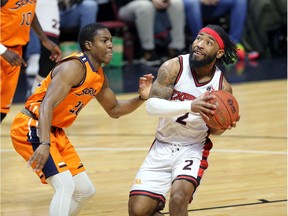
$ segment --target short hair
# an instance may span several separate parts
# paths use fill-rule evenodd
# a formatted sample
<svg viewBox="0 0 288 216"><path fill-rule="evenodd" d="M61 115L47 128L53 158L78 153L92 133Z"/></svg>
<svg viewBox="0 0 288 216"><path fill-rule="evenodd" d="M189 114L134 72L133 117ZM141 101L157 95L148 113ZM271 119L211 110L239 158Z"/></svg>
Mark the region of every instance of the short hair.
<svg viewBox="0 0 288 216"><path fill-rule="evenodd" d="M85 41L92 41L94 40L94 36L98 34L98 30L103 29L108 29L107 27L100 23L92 23L83 27L80 32L78 36L78 42L82 51L84 51L86 50L85 45Z"/></svg>
<svg viewBox="0 0 288 216"><path fill-rule="evenodd" d="M232 64L238 59L237 50L236 44L232 41L228 35L222 27L218 25L212 25L210 24L206 26L206 27L216 31L223 41L224 45L224 50L225 52L223 56L219 59L217 57L216 64L217 65L222 65L224 62L226 65L231 64Z"/></svg>

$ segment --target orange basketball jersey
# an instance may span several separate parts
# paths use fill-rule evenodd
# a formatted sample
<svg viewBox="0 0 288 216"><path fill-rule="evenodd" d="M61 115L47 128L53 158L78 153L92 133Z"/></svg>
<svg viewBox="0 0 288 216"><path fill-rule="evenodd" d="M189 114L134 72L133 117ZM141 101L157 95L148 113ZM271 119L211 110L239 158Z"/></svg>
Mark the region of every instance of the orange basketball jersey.
<svg viewBox="0 0 288 216"><path fill-rule="evenodd" d="M0 11L1 17L1 43L6 46L11 47L19 45L25 45L29 40L29 34L33 18L34 18L35 11L37 0L9 0L5 5L1 7L1 13Z"/></svg>
<svg viewBox="0 0 288 216"><path fill-rule="evenodd" d="M99 67L96 71L90 63L87 56L81 52L77 54L73 54L63 59L62 62L71 59L79 59L86 68L86 76L83 83L77 87L73 87L65 98L53 111L52 126L63 128L70 126L74 121L82 109L91 99L95 97L102 87L104 82L104 73L102 67ZM42 101L46 93L48 87L51 81L52 72L41 82L41 84L36 89L34 93L28 99L25 105L25 107L35 114L38 119L39 113L39 108Z"/></svg>

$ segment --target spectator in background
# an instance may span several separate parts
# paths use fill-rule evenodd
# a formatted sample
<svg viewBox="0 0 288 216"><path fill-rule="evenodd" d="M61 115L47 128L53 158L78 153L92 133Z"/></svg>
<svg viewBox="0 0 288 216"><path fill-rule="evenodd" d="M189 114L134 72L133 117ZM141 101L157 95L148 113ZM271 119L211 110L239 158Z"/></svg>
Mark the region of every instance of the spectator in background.
<svg viewBox="0 0 288 216"><path fill-rule="evenodd" d="M179 54L184 49L185 45L185 37L184 33L185 25L185 14L182 0L121 0L117 1L119 9L119 18L126 22L135 22L143 52L142 62L149 66L160 64L160 59L157 55L155 49L155 37L154 39L155 31L155 22L158 19L155 19L157 11L163 11L167 10L167 22L171 22L171 41L168 45L168 49L169 57L173 57Z"/></svg>
<svg viewBox="0 0 288 216"><path fill-rule="evenodd" d="M59 4L60 12L60 25L61 29L77 28L78 26L80 29L84 26L88 24L96 22L98 10L98 4L96 0L58 0Z"/></svg>
<svg viewBox="0 0 288 216"><path fill-rule="evenodd" d="M59 41L60 27L61 25L61 29L66 29L81 28L86 25L96 21L98 10L98 5L96 0L48 0L50 1L42 0L37 1L36 13L39 14L39 21L46 35L53 41L59 45ZM41 46L39 40L35 34L32 29L30 35L31 39L27 47L26 54L28 66L26 70L27 75L36 75L34 81L32 85L31 91L33 92L39 82L40 82L47 76L50 71L55 65L55 63L47 58L47 56L49 53L45 47Z"/></svg>
<svg viewBox="0 0 288 216"><path fill-rule="evenodd" d="M30 31L30 40L26 48L26 52L25 57L26 55L27 63L26 74L31 76L35 76L34 81L32 85L31 91L33 92L39 82L41 82L55 65L56 63L50 59L49 60L50 51L41 44L39 39L32 28ZM50 40L59 45L59 39L60 29L59 31L60 23L60 18L58 4L58 0L38 0L36 7L36 13L40 24L44 32Z"/></svg>
<svg viewBox="0 0 288 216"><path fill-rule="evenodd" d="M60 14L60 33L63 33L63 35L72 35L76 36L83 26L93 23L97 22L97 16L99 8L97 0L58 0L59 4ZM69 38L64 40L66 42L61 44L61 48L63 52L64 57L81 50L78 43L76 42L76 38L73 39Z"/></svg>
<svg viewBox="0 0 288 216"><path fill-rule="evenodd" d="M57 62L61 59L61 52L59 47L45 35L35 13L36 5L36 1L21 1L20 5L18 0L11 0L9 1L1 1L0 22L1 20L1 42L0 46L1 64L0 68L1 70L0 93L1 103L1 122L6 116L10 109L16 89L20 73L21 65L28 66L22 57L22 49L28 42L30 29L33 28L44 46L51 52L50 59Z"/></svg>
<svg viewBox="0 0 288 216"><path fill-rule="evenodd" d="M247 16L243 36L242 40L245 47L250 47L250 49L256 50L263 57L271 57L271 56L287 54L287 0L264 0L266 1L249 0L248 5Z"/></svg>
<svg viewBox="0 0 288 216"><path fill-rule="evenodd" d="M184 2L185 11L187 23L188 28L194 40L197 35L199 31L203 26L203 19L208 19L223 16L227 14L230 16L229 24L229 35L232 40L237 45L238 55L240 59L244 59L246 54L244 48L241 44L241 39L246 17L247 9L247 0L183 0Z"/></svg>

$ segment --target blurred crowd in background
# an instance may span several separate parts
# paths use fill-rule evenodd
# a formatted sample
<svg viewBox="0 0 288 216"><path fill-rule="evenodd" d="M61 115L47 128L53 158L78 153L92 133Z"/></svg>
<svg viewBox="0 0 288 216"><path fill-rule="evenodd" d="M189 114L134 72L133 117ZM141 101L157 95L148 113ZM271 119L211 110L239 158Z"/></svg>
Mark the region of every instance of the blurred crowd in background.
<svg viewBox="0 0 288 216"><path fill-rule="evenodd" d="M208 24L219 24L226 30L237 45L239 60L252 61L259 58L268 58L287 55L287 0L281 0L164 0L50 0L48 5L46 0L37 0L36 12L41 26L48 36L60 45L64 57L80 49L77 43L77 36L80 29L85 25L92 22L101 22L108 27L113 36L114 54L111 65L119 68L126 62L127 64L138 63L148 66L157 66L167 59L182 54L188 53L190 45L201 28ZM30 41L26 47L25 55L28 65L25 72L29 76L35 76L35 83L41 81L55 64L49 61L49 53L41 44L31 29ZM47 13L54 22L53 27L47 25Z"/></svg>

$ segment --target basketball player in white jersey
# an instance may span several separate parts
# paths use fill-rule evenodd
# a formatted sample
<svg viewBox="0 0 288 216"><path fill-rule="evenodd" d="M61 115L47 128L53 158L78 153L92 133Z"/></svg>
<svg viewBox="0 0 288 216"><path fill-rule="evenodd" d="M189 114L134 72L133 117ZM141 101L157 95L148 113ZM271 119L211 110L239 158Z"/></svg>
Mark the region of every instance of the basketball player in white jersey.
<svg viewBox="0 0 288 216"><path fill-rule="evenodd" d="M216 66L223 63L228 64L233 63L237 58L236 46L220 26L213 25L209 25L200 31L197 37L190 48L190 54L182 55L167 61L162 64L158 71L157 78L152 86L149 98L146 104L146 111L152 116L159 116L159 124L156 133L156 137L148 154L136 176L130 192L129 203L129 216L150 215L164 215L159 212L164 208L167 193L170 192L169 212L170 216L188 216L188 204L192 201L194 192L199 185L204 172L208 165L207 159L212 145L209 135L214 134L221 135L225 130L216 130L212 128L208 128L203 119L212 114L216 107L208 102L212 97L206 95L207 91L222 89L232 93L231 85L227 81L220 69ZM236 127L236 122L227 128Z"/></svg>
<svg viewBox="0 0 288 216"><path fill-rule="evenodd" d="M38 83L42 81L46 77L50 71L50 70L57 64L49 59L50 53L41 43L39 39L36 35L32 29L30 35L30 41L27 47L26 52L28 56L27 65L26 71L27 75L35 75L34 81L32 85L31 91L33 92L36 87L37 87ZM57 0L38 0L36 7L36 13L40 24L43 30L50 40L59 45L60 25L60 14Z"/></svg>

